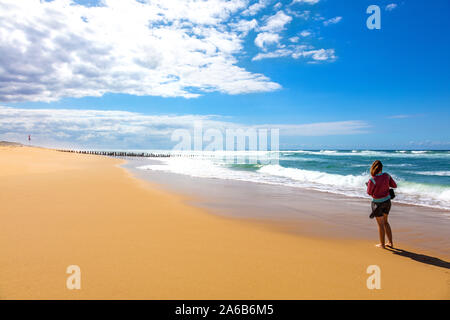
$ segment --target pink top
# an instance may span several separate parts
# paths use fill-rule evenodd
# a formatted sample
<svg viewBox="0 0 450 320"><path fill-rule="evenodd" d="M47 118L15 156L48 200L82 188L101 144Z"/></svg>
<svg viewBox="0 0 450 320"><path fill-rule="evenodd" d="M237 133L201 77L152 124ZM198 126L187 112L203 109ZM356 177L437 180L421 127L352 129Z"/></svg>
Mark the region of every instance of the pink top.
<svg viewBox="0 0 450 320"><path fill-rule="evenodd" d="M382 173L375 176L371 177L368 183L367 188L367 193L372 197L374 202L381 202L386 201L390 199L390 195L389 190L391 188L397 188L397 185L393 178L387 173Z"/></svg>

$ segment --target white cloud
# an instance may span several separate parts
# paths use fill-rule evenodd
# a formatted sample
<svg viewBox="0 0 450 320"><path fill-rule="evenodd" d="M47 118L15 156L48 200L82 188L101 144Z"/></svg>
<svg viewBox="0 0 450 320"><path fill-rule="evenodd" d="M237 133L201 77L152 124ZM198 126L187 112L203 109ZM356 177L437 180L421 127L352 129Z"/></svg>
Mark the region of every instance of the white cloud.
<svg viewBox="0 0 450 320"><path fill-rule="evenodd" d="M324 25L327 26L332 24L336 24L340 22L342 19L341 15L336 17L332 18L323 22Z"/></svg>
<svg viewBox="0 0 450 320"><path fill-rule="evenodd" d="M315 49L311 46L303 45L291 45L286 48L282 48L271 52L265 52L257 54L252 60L255 61L271 58L290 57L297 59L302 58L307 59L311 59L307 62L313 63L326 62L334 61L336 59L335 50L333 49Z"/></svg>
<svg viewBox="0 0 450 320"><path fill-rule="evenodd" d="M264 32L258 34L254 41L256 46L261 47L259 48L264 48L268 45L274 44L278 43L281 38L279 34L273 33Z"/></svg>
<svg viewBox="0 0 450 320"><path fill-rule="evenodd" d="M0 137L5 140L22 141L28 134L32 135L33 142L42 145L60 146L77 145L106 145L123 146L149 143L153 140L163 140L167 143L173 130L183 128L190 128L195 121L201 121L207 126L219 127L224 125L219 121L214 120L212 116L197 116L193 115L173 116L169 115L159 116L144 115L139 113L120 111L88 110L48 109L27 109L0 107Z"/></svg>
<svg viewBox="0 0 450 320"><path fill-rule="evenodd" d="M311 14L312 14L310 10L305 10L298 12L300 11L293 10L289 8L287 8L286 11L288 14L301 19L308 20L311 18Z"/></svg>
<svg viewBox="0 0 450 320"><path fill-rule="evenodd" d="M256 19L251 19L253 20L241 20L235 23L232 23L230 24L231 28L237 31L242 32L246 35L249 31L255 29L258 25L258 23Z"/></svg>
<svg viewBox="0 0 450 320"><path fill-rule="evenodd" d="M306 30L305 30L301 32L300 31L300 35L303 37L307 37L311 35L311 32Z"/></svg>
<svg viewBox="0 0 450 320"><path fill-rule="evenodd" d="M304 55L299 48L286 47L300 41L295 36L284 40L281 35L294 18L310 18L311 11L296 12L285 5L282 11L278 2L270 10L278 9L273 15L247 18L272 4L274 0L260 0L248 7L248 0L211 0L207 1L187 0L156 0L148 1L126 0L101 0L99 6L83 6L72 0L28 1L0 0L0 101L10 102L25 101L54 101L64 97L101 96L106 93L123 93L132 95L193 98L208 92L216 91L228 94L274 91L282 87L264 75L248 71L238 65L238 58L242 58L248 34L252 29L259 33L254 40L255 45L264 51L255 60L280 56L303 57L320 62L320 54ZM336 17L324 23L337 23L342 17ZM268 52L270 45L276 45L277 52ZM314 4L319 1L311 0L302 2ZM306 38L308 31L304 31L300 35ZM312 19L318 19L322 16L316 14Z"/></svg>
<svg viewBox="0 0 450 320"><path fill-rule="evenodd" d="M273 0L259 0L259 1L251 5L244 11L243 10L243 15L247 15L252 16L256 14L260 11L268 6L272 1Z"/></svg>
<svg viewBox="0 0 450 320"><path fill-rule="evenodd" d="M260 28L261 31L270 32L274 33L275 32L279 32L285 29L285 25L291 22L292 21L292 17L288 15L287 15L282 11L280 10L275 14L267 18L265 22L265 25Z"/></svg>
<svg viewBox="0 0 450 320"><path fill-rule="evenodd" d="M277 3L272 7L276 10L279 10L282 6L282 4L283 3L279 2Z"/></svg>
<svg viewBox="0 0 450 320"><path fill-rule="evenodd" d="M251 60L256 61L269 58L276 58L290 56L292 55L292 50L288 49L278 49L272 52L263 53L259 53Z"/></svg>
<svg viewBox="0 0 450 320"><path fill-rule="evenodd" d="M386 11L391 11L397 8L398 5L394 3L390 3L392 4L388 4L385 8Z"/></svg>
<svg viewBox="0 0 450 320"><path fill-rule="evenodd" d="M294 53L293 56L294 58L301 57L312 57L313 60L318 62L323 61L332 60L336 59L335 53L334 49L319 49L315 50L312 50L302 51L298 53Z"/></svg>
<svg viewBox="0 0 450 320"><path fill-rule="evenodd" d="M320 0L293 0L292 4L299 3L303 3L313 5L313 4L317 4Z"/></svg>
<svg viewBox="0 0 450 320"><path fill-rule="evenodd" d="M255 27L255 22L238 22L234 29L227 26L230 19L246 8L247 0L228 1L224 0L196 1L192 0L156 0L145 2L130 0L103 0L100 6L86 7L69 0L40 1L36 0L23 1L1 0L0 8L0 101L53 101L63 97L100 96L107 92L170 97L196 97L204 92L217 91L232 94L278 90L281 86L263 75L250 72L238 66L236 57L243 49L243 39L242 34Z"/></svg>
<svg viewBox="0 0 450 320"><path fill-rule="evenodd" d="M152 148L171 147L174 143L169 140L175 129L192 129L194 122L201 121L204 129L213 128L223 131L229 128L255 128L280 129L280 135L293 136L316 136L360 134L365 132L370 127L365 121L347 121L301 124L279 124L249 125L226 121L217 116L187 115L147 115L134 112L99 110L59 109L29 109L5 107L0 106L0 140L25 142L28 134L32 134L32 142L37 145L57 147L77 147L142 148Z"/></svg>

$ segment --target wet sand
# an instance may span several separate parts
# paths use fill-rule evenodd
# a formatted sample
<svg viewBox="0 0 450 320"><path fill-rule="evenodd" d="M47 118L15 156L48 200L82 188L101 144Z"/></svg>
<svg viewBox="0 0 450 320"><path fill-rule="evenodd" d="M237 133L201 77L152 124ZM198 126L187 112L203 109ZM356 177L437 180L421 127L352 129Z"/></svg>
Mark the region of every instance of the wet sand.
<svg viewBox="0 0 450 320"><path fill-rule="evenodd" d="M123 166L132 172L135 176L158 184L168 191L180 193L190 198L189 203L205 208L217 215L261 222L265 222L273 228L283 229L282 231L305 235L343 239L357 239L370 240L374 242L378 241L378 233L375 219L369 219L370 209L370 199L363 199L299 188L241 181L206 178L200 178L166 172L136 169L136 167L157 162L159 160L128 158ZM394 240L399 245L405 245L446 257L450 257L450 212L427 207L400 204L393 200L393 205L389 219L394 232Z"/></svg>
<svg viewBox="0 0 450 320"><path fill-rule="evenodd" d="M211 214L206 208L186 204L192 201L189 197L166 191L158 185L137 179L120 166L124 161L104 157L56 152L51 150L23 147L0 147L0 249L0 299L352 299L449 299L449 266L443 255L436 257L427 252L405 247L394 252L375 248L372 241L361 239L342 239L285 232L271 227L269 223ZM66 267L77 264L81 269L81 290L67 290L66 285ZM381 290L369 290L365 284L369 275L365 272L370 265L378 265L381 270ZM305 229L315 228L313 223Z"/></svg>

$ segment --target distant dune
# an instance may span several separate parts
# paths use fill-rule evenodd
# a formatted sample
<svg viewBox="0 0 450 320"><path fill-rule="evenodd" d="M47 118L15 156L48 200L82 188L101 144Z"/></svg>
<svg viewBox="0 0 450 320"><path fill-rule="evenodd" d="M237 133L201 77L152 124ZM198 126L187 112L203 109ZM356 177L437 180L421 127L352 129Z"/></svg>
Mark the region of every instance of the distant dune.
<svg viewBox="0 0 450 320"><path fill-rule="evenodd" d="M14 142L2 141L0 141L0 146L23 146L22 144Z"/></svg>

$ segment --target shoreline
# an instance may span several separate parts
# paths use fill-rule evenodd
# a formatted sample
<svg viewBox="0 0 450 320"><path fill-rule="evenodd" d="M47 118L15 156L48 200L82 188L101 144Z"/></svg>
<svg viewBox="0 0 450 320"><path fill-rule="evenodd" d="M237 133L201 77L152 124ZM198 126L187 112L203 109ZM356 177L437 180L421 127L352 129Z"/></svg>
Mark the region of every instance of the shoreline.
<svg viewBox="0 0 450 320"><path fill-rule="evenodd" d="M278 232L263 225L242 219L232 219L211 214L204 208L186 204L188 197L165 190L156 183L136 179L122 165L122 160L97 156L65 154L52 150L27 147L0 147L0 186L4 191L0 196L1 204L0 244L3 250L0 256L0 299L449 299L449 267L445 260L408 250L394 252L373 248L373 241L348 239L336 240ZM67 265L79 265L82 271L82 289L70 291L65 288ZM370 290L366 288L367 267L374 264L379 265L382 271L382 290Z"/></svg>
<svg viewBox="0 0 450 320"><path fill-rule="evenodd" d="M244 181L194 177L175 173L137 169L136 167L148 162L155 163L159 160L124 158L127 162L121 166L129 171L137 178L156 183L166 191L184 195L189 198L188 204L201 207L216 215L248 220L258 223L265 223L271 227L280 231L309 236L345 239L369 240L377 243L378 235L376 221L368 218L370 211L370 199L352 197L321 191L299 188ZM391 223L394 227L394 242L414 248L423 250L450 258L450 237L448 233L450 229L450 219L446 216L440 216L441 212L446 211L439 209L400 203L395 201L390 216ZM304 227L305 222L309 228Z"/></svg>

